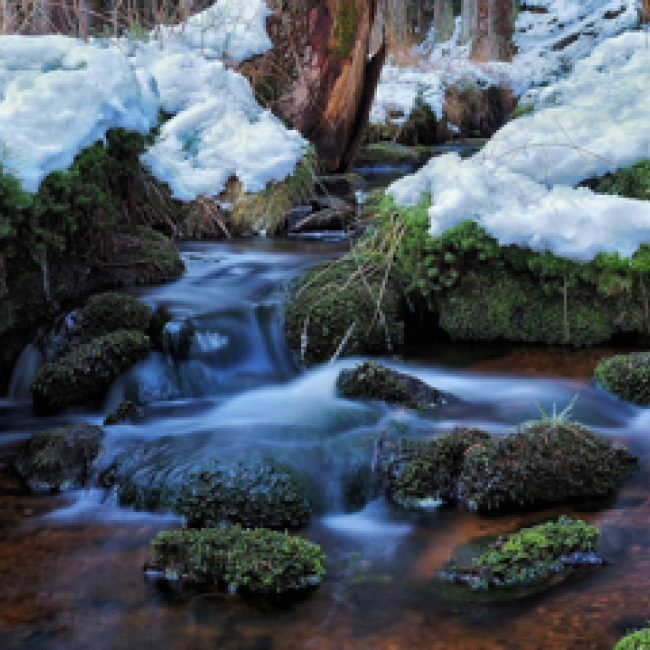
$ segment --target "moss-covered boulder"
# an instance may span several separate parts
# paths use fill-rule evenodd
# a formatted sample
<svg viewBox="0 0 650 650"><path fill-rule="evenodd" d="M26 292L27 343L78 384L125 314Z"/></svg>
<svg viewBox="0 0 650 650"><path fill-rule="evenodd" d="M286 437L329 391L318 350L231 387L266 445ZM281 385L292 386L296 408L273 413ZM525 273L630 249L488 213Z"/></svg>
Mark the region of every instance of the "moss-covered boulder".
<svg viewBox="0 0 650 650"><path fill-rule="evenodd" d="M339 374L336 385L340 396L352 399L361 399L380 400L414 409L427 409L451 402L454 398L450 395L430 386L421 380L388 368L374 361L367 361L350 370L342 370Z"/></svg>
<svg viewBox="0 0 650 650"><path fill-rule="evenodd" d="M622 399L641 406L650 406L650 352L640 352L623 355L617 355L601 360L594 370L593 380L605 389Z"/></svg>
<svg viewBox="0 0 650 650"><path fill-rule="evenodd" d="M566 317L569 335L567 341L564 324L564 301L561 293L547 294L532 274L520 273L505 266L492 266L486 264L481 270L471 270L461 276L455 286L441 293L436 303L440 314L440 326L455 339L498 340L545 342L550 344L567 342L576 345L592 345L608 340L617 330L616 320L619 312L615 299L596 295L596 288L581 284L568 291Z"/></svg>
<svg viewBox="0 0 650 650"><path fill-rule="evenodd" d="M153 512L174 512L186 518L189 526L199 528L238 523L248 527L289 528L304 525L309 521L312 508L305 494L306 488L290 469L270 460L253 457L242 460L202 459L199 465L191 455L193 441L162 440L149 444L131 444L117 454L99 470L98 484L113 491L120 505Z"/></svg>
<svg viewBox="0 0 650 650"><path fill-rule="evenodd" d="M595 553L600 535L600 530L581 521L562 516L557 520L525 528L515 533L499 538L470 562L460 564L450 560L438 576L446 580L469 585L474 589L507 588L544 582L574 566L585 565L598 565L603 562Z"/></svg>
<svg viewBox="0 0 650 650"><path fill-rule="evenodd" d="M382 294L385 267L382 265L371 273L365 272L365 284L358 272L358 266L353 259L344 259L331 266L326 263L316 265L290 287L284 309L287 337L290 348L300 354L302 337L305 332L305 320L308 316L303 362L308 366L331 359L356 320L355 325L342 351L341 356L380 353L388 350L387 338L392 348L403 342L403 323L398 320L400 296L397 284L390 275ZM382 312L385 320L376 315L376 302L380 295Z"/></svg>
<svg viewBox="0 0 650 650"><path fill-rule="evenodd" d="M15 469L32 491L45 489L54 490L85 487L90 477L92 464L99 454L104 433L101 427L84 423L71 425L45 430L33 434L24 446L14 463Z"/></svg>
<svg viewBox="0 0 650 650"><path fill-rule="evenodd" d="M319 546L308 541L288 534L263 529L245 530L237 525L227 529L208 529L198 530L186 529L160 532L153 541L153 562L165 570L167 578L177 579L185 576L194 580L227 588L232 592L242 589L265 593L279 593L320 584L323 576L325 556Z"/></svg>
<svg viewBox="0 0 650 650"><path fill-rule="evenodd" d="M107 389L117 376L139 361L147 357L150 345L149 338L141 332L129 331L124 330L105 335L79 347L71 353L54 363L48 363L41 367L32 384L34 408L39 412L53 411L74 405L93 404L103 397Z"/></svg>
<svg viewBox="0 0 650 650"><path fill-rule="evenodd" d="M115 292L107 292L92 296L86 303L80 314L79 332L82 344L88 341L119 330L128 330L146 332L149 328L152 312L150 307L140 300L127 294Z"/></svg>
<svg viewBox="0 0 650 650"><path fill-rule="evenodd" d="M132 421L138 418L141 414L141 409L133 402L129 400L121 400L118 404L106 417L103 424L105 425L111 425L127 421Z"/></svg>
<svg viewBox="0 0 650 650"><path fill-rule="evenodd" d="M353 163L354 167L364 167L380 165L390 165L394 166L407 165L415 167L424 163L429 156L424 151L411 147L391 142L379 142L361 147L356 155Z"/></svg>
<svg viewBox="0 0 650 650"><path fill-rule="evenodd" d="M639 470L639 458L628 451L623 445L611 443L578 423L566 421L534 421L521 426L495 441L482 441L467 450L458 483L459 500L471 510L496 511L509 506L538 506L554 502L562 502L572 498L582 498L610 494L622 480Z"/></svg>
<svg viewBox="0 0 650 650"><path fill-rule="evenodd" d="M618 641L612 650L647 650L650 646L650 627L630 633Z"/></svg>
<svg viewBox="0 0 650 650"><path fill-rule="evenodd" d="M479 429L456 427L450 432L430 440L410 439L403 438L393 445L386 444L383 454L382 471L384 488L391 499L407 507L419 506L440 500L446 502L455 501L457 494L457 482L462 470L466 451L474 445L486 443L492 439L489 433Z"/></svg>
<svg viewBox="0 0 650 650"><path fill-rule="evenodd" d="M258 459L250 459L233 463L215 461L190 478L175 507L175 511L186 518L188 526L194 528L211 528L224 522L237 523L250 528L261 527L283 529L307 524L311 514L311 507L296 479L289 470L275 463Z"/></svg>

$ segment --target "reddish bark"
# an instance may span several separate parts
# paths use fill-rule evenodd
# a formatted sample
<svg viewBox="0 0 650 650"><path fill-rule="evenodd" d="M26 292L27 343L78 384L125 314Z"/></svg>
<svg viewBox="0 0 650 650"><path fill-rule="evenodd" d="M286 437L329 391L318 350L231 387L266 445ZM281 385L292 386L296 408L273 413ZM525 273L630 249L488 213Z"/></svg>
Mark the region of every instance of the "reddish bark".
<svg viewBox="0 0 650 650"><path fill-rule="evenodd" d="M317 0L309 11L308 33L298 66L297 78L283 94L271 106L272 111L314 144L322 163L328 171L337 172L347 170L361 141L386 53L384 43L368 62L370 31L377 9L375 0ZM332 47L337 19L345 2L355 7L357 13L356 30L347 50L349 54L342 56Z"/></svg>

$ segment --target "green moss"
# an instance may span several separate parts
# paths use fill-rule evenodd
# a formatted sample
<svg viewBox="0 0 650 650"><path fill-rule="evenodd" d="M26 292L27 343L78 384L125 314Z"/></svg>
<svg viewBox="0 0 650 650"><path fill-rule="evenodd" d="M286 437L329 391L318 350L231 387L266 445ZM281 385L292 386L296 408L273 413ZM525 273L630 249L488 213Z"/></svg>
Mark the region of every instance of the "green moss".
<svg viewBox="0 0 650 650"><path fill-rule="evenodd" d="M207 528L216 526L224 522L237 523L250 527L283 528L300 526L308 523L311 513L311 508L298 483L289 470L269 461L252 459L235 463L214 462L189 478L187 488L183 491L175 509L178 514L186 517L188 526L194 528Z"/></svg>
<svg viewBox="0 0 650 650"><path fill-rule="evenodd" d="M325 557L319 546L300 538L264 529L244 530L239 525L226 529L183 530L160 532L152 542L154 561L164 566L169 577L189 576L196 580L227 586L230 591L245 589L254 591L278 593L319 584L324 573L323 564Z"/></svg>
<svg viewBox="0 0 650 650"><path fill-rule="evenodd" d="M624 355L617 355L601 360L594 370L593 380L612 393L624 400L643 406L650 406L650 353L643 352Z"/></svg>
<svg viewBox="0 0 650 650"><path fill-rule="evenodd" d="M459 499L471 510L498 510L507 506L530 506L563 501L573 498L611 494L621 480L639 470L639 459L622 445L613 444L578 423L552 420L529 422L508 433L497 441L485 441L467 451L459 481Z"/></svg>
<svg viewBox="0 0 650 650"><path fill-rule="evenodd" d="M389 403L402 405L415 409L424 409L445 401L445 397L441 392L414 378L390 369L373 361L367 361L351 370L344 370L340 372L336 383L339 393L344 397L352 399L366 399L381 400Z"/></svg>
<svg viewBox="0 0 650 650"><path fill-rule="evenodd" d="M641 158L631 165L620 168L613 172L609 172L603 175L591 177L580 182L576 187L587 187L597 193L608 194L641 200L650 200L650 158Z"/></svg>
<svg viewBox="0 0 650 650"><path fill-rule="evenodd" d="M522 104L518 103L513 112L510 119L515 119L524 115L529 114L534 112L534 104Z"/></svg>
<svg viewBox="0 0 650 650"><path fill-rule="evenodd" d="M104 433L101 427L84 423L70 425L41 431L32 435L14 462L14 467L31 489L62 489L84 487L90 479L92 464L101 451L101 443Z"/></svg>
<svg viewBox="0 0 650 650"><path fill-rule="evenodd" d="M111 425L126 421L132 420L138 417L140 413L140 410L134 402L127 400L121 400L117 406L106 417L104 421L104 425Z"/></svg>
<svg viewBox="0 0 650 650"><path fill-rule="evenodd" d="M389 496L394 500L406 506L418 505L429 500L455 501L456 496L456 484L461 471L466 450L473 445L491 440L490 433L477 429L471 429L456 427L448 434L439 436L432 440L400 439L394 447L386 444L386 459L383 463L384 486Z"/></svg>
<svg viewBox="0 0 650 650"><path fill-rule="evenodd" d="M148 355L150 344L148 337L140 332L130 331L119 331L98 338L81 346L55 363L48 363L41 367L32 384L34 406L39 412L60 409L77 404L91 404L102 398L109 385L121 373Z"/></svg>
<svg viewBox="0 0 650 650"><path fill-rule="evenodd" d="M150 307L138 299L127 294L111 292L94 295L89 299L81 312L81 328L82 340L86 342L103 335L119 330L133 330L146 332L149 326L151 315Z"/></svg>
<svg viewBox="0 0 650 650"><path fill-rule="evenodd" d="M471 566L464 566L449 562L442 573L442 577L453 582L466 582L474 589L479 589L511 587L539 582L565 570L567 562L561 559L571 557L574 553L588 553L596 550L600 534L600 530L581 521L562 516L556 522L552 521L523 529L518 532L499 538L490 548L471 561Z"/></svg>
<svg viewBox="0 0 650 650"><path fill-rule="evenodd" d="M614 650L647 650L650 646L650 628L646 628L638 631L632 632L628 634L617 642L613 649Z"/></svg>
<svg viewBox="0 0 650 650"><path fill-rule="evenodd" d="M290 349L300 351L305 319L309 315L304 361L307 366L327 360L332 357L355 321L356 325L343 349L342 356L379 353L386 351L386 328L393 346L403 341L403 324L397 321L399 298L397 286L393 277L389 276L380 304L386 320L385 330L380 317L375 318L376 301L380 294L386 267L381 267L366 279L372 295L359 277L350 279L358 269L354 260L348 258L328 267L328 263L319 264L311 269L291 286L285 305L285 324Z"/></svg>
<svg viewBox="0 0 650 650"><path fill-rule="evenodd" d="M356 0L336 0L337 4L337 8L334 19L334 28L328 45L330 50L340 59L348 58L351 55L357 32L360 13Z"/></svg>

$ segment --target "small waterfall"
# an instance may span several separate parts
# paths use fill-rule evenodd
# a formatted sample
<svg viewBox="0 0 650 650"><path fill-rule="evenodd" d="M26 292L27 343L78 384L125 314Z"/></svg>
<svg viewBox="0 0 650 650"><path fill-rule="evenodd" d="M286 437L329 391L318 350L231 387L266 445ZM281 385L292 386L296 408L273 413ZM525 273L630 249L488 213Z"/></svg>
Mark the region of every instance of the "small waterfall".
<svg viewBox="0 0 650 650"><path fill-rule="evenodd" d="M8 398L14 400L27 399L31 398L31 393L30 386L36 374L44 362L43 356L36 346L32 344L28 344L23 350L17 361L10 381L8 393Z"/></svg>

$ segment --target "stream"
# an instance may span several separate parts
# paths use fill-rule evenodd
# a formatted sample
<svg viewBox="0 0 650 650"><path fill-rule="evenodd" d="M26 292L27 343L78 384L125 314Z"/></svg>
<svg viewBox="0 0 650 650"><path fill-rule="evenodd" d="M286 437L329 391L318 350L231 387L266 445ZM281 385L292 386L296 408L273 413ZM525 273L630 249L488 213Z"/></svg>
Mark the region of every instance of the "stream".
<svg viewBox="0 0 650 650"><path fill-rule="evenodd" d="M598 359L614 352L604 347L580 349L527 345L446 343L382 359L383 363L460 397L460 402L425 416L379 404L338 399L334 384L340 370L353 367L360 358L346 358L303 371L286 346L279 308L286 282L315 264L347 252L347 241L292 241L257 238L238 242L186 242L180 247L188 270L182 279L165 285L129 289L149 304L166 306L177 318L192 318L196 328L189 359L180 362L156 352L116 381L100 412L77 412L37 419L20 393L34 371L34 359L26 354L14 377L14 398L0 399L0 462L7 463L31 432L64 422L83 421L99 424L122 397L137 394L148 404L143 422L106 427L105 452L108 458L133 444L161 444L160 462L197 469L209 456L222 458L261 454L285 461L309 477L320 496L317 517L299 534L321 545L329 560L323 584L306 598L287 605L265 603L230 594L187 596L144 579L142 568L150 553L150 541L158 531L179 526L182 520L172 515L137 512L116 506L97 489L56 495L19 495L3 475L0 482L0 647L64 649L218 648L222 650L370 649L590 648L608 650L629 630L644 627L650 611L650 436L650 411L624 403L591 386L588 379ZM451 507L407 512L376 498L354 513L346 508L343 486L349 472L370 458L374 439L393 421L407 426L409 435L425 437L457 425L480 427L496 434L539 415L538 407L564 409L579 392L572 417L641 456L641 472L622 486L615 498L594 507L560 506L524 515L481 516ZM505 604L464 608L445 602L430 582L457 545L479 535L508 532L523 523L562 514L578 517L602 529L601 552L612 563L580 581L564 583L545 593Z"/></svg>

